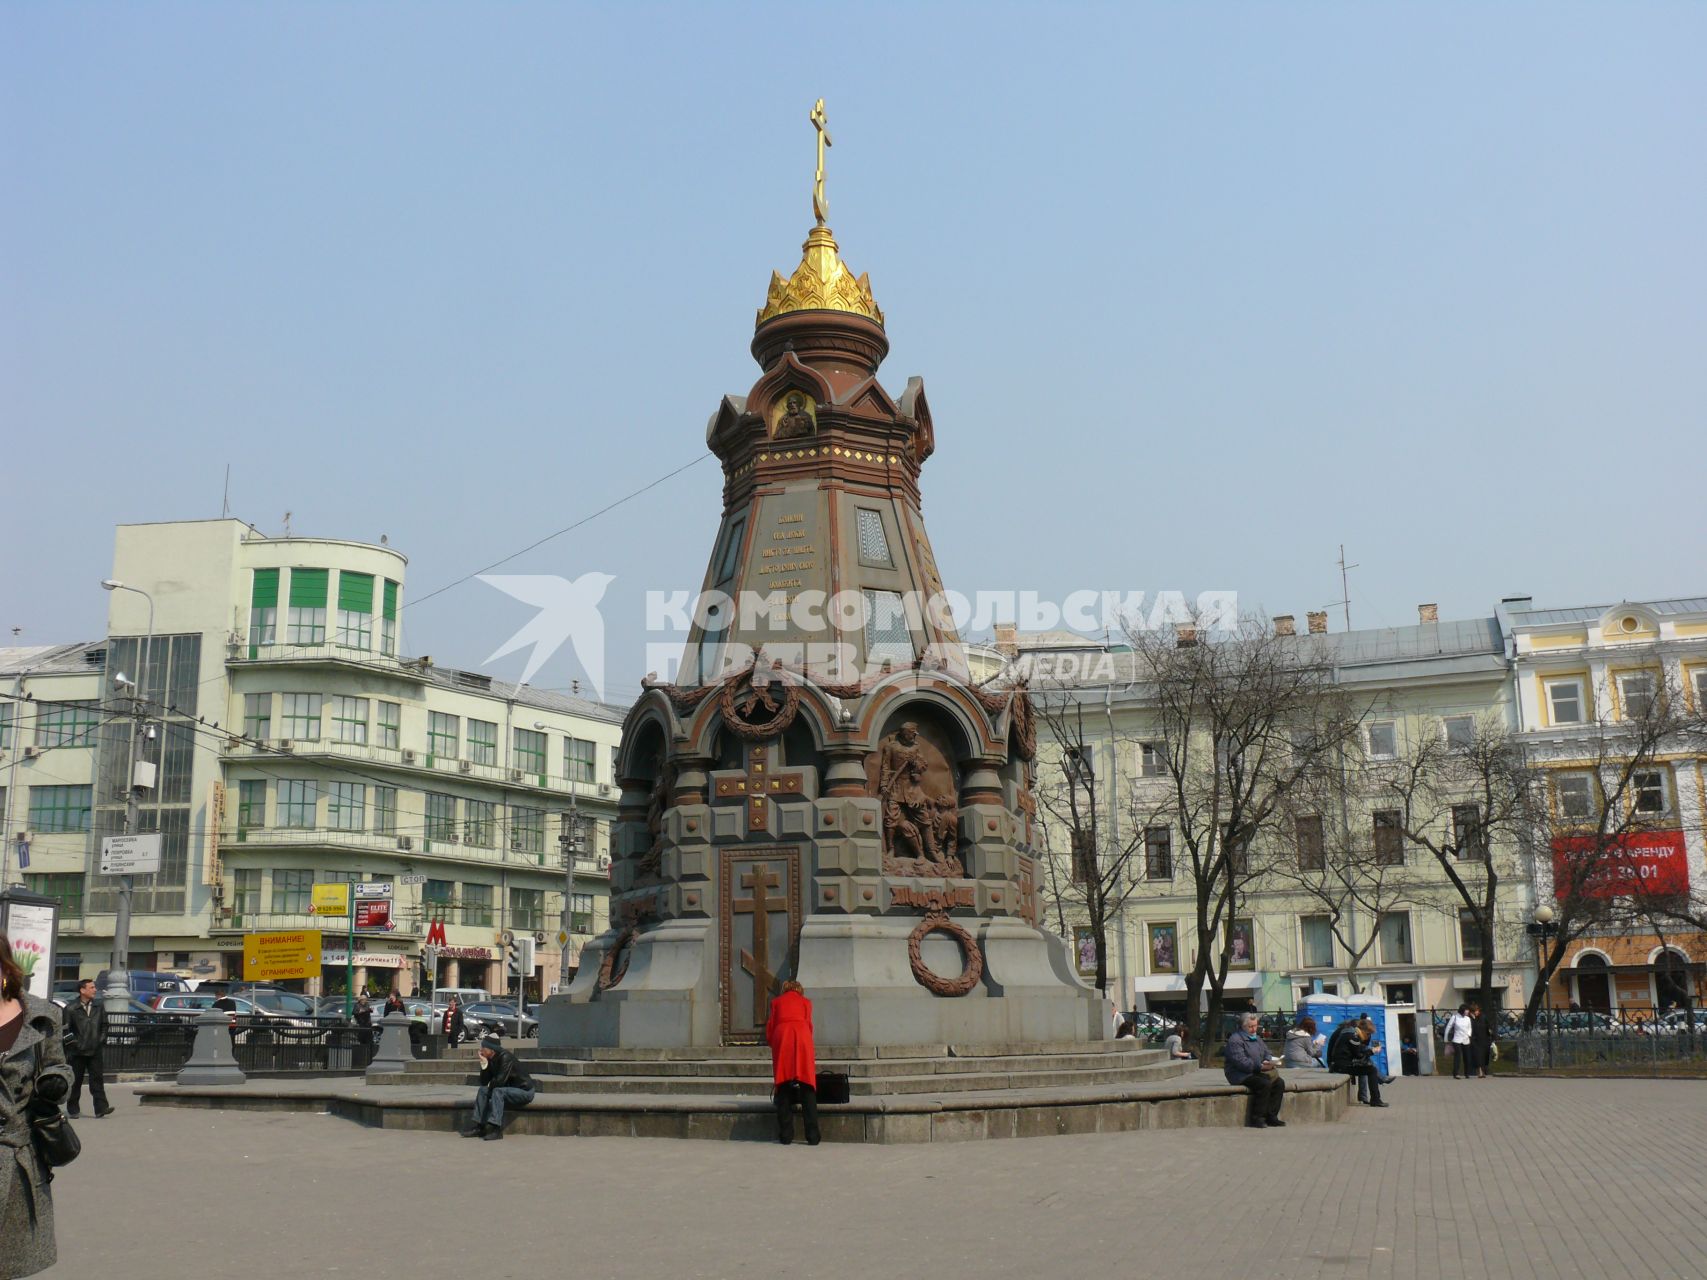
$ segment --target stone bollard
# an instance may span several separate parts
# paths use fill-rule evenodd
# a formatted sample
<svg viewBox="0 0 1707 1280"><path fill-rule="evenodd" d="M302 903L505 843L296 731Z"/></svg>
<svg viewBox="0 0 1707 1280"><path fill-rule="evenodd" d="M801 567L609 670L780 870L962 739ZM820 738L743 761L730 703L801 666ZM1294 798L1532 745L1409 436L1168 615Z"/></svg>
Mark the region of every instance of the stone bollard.
<svg viewBox="0 0 1707 1280"><path fill-rule="evenodd" d="M413 1060L409 1030L411 1021L406 1013L394 1011L383 1018L381 1036L377 1050L366 1071L367 1078L382 1074L396 1074L404 1071L408 1063Z"/></svg>
<svg viewBox="0 0 1707 1280"><path fill-rule="evenodd" d="M209 1008L195 1019L195 1037L190 1058L177 1074L176 1083L180 1085L241 1085L247 1080L234 1058L230 1029L230 1018L227 1012Z"/></svg>

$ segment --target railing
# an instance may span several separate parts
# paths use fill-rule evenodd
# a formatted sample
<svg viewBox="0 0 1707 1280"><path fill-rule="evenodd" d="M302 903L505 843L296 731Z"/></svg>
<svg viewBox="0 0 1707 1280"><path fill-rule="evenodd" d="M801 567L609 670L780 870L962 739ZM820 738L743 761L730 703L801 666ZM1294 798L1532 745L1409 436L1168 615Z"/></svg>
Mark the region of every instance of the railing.
<svg viewBox="0 0 1707 1280"><path fill-rule="evenodd" d="M224 754L231 757L273 759L283 756L336 758L449 778L460 777L516 788L544 791L558 795L574 795L577 801L606 807L613 813L621 792L614 786L519 768L512 764L486 764L415 748L388 747L333 739L329 710L323 710L318 737L286 737L276 734L260 745L238 737L228 739Z"/></svg>
<svg viewBox="0 0 1707 1280"><path fill-rule="evenodd" d="M253 846L334 848L369 853L404 853L444 861L476 861L561 870L563 860L554 840L545 840L537 851L472 844L459 838L450 839L426 838L417 831L406 835L328 828L266 827L255 826L220 835L221 847ZM597 876L607 874L594 858L576 858L577 875Z"/></svg>
<svg viewBox="0 0 1707 1280"><path fill-rule="evenodd" d="M338 1019L279 1019L235 1014L231 1024L232 1050L240 1068L247 1072L351 1072L365 1070L377 1046L379 1028L363 1029ZM172 1073L183 1067L190 1057L197 1030L195 1016L180 1015L111 1014L107 1020L107 1038L103 1048L103 1065L108 1072ZM423 1027L420 1038L423 1048L429 1040Z"/></svg>
<svg viewBox="0 0 1707 1280"><path fill-rule="evenodd" d="M335 663L378 669L426 682L431 678L419 659L408 659L370 649L343 645L335 642L316 644L297 644L276 641L252 646L245 642L233 642L228 647L226 662L233 665L271 665L293 663Z"/></svg>

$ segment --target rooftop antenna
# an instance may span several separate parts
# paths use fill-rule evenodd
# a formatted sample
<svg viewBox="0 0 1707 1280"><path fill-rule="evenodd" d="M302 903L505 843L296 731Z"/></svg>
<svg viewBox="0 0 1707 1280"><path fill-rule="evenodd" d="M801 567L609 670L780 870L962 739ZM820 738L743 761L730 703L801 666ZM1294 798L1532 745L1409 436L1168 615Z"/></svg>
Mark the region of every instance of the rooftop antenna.
<svg viewBox="0 0 1707 1280"><path fill-rule="evenodd" d="M222 497L222 519L230 517L229 496L229 486L231 467L229 461L225 468L224 487Z"/></svg>
<svg viewBox="0 0 1707 1280"><path fill-rule="evenodd" d="M1343 607L1346 631L1352 630L1349 609L1349 571L1361 566L1355 563L1350 564L1346 562L1344 544L1340 544L1338 562L1342 583L1342 600L1335 602L1330 602L1330 606L1335 603Z"/></svg>
<svg viewBox="0 0 1707 1280"><path fill-rule="evenodd" d="M283 535L287 538L291 537L290 528L290 523L292 516L292 511L285 511L283 519Z"/></svg>

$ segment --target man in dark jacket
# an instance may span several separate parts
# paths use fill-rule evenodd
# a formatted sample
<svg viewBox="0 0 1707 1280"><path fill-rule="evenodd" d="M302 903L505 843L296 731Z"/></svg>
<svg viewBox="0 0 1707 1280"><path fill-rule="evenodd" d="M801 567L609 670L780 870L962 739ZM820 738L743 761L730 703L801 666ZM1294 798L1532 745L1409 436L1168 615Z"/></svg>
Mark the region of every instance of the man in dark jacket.
<svg viewBox="0 0 1707 1280"><path fill-rule="evenodd" d="M1285 1090L1284 1082L1258 1031L1258 1014L1248 1011L1243 1017L1241 1029L1229 1038L1225 1049L1224 1072L1229 1083L1245 1087L1250 1093L1246 1122L1248 1127L1284 1127L1285 1122L1279 1118Z"/></svg>
<svg viewBox="0 0 1707 1280"><path fill-rule="evenodd" d="M481 1137L488 1141L503 1138L502 1124L506 1107L521 1107L533 1102L536 1091L535 1084L522 1069L514 1054L502 1048L498 1036L487 1036L480 1041L478 1053L481 1060L480 1083L474 1102L474 1123L461 1131L464 1137Z"/></svg>
<svg viewBox="0 0 1707 1280"><path fill-rule="evenodd" d="M73 1072L73 1085L66 1113L72 1117L79 1117L83 1086L87 1077L97 1119L115 1111L108 1101L105 1091L102 1052L106 1028L104 1010L96 999L94 979L84 979L79 983L77 997L66 1012L65 1053Z"/></svg>

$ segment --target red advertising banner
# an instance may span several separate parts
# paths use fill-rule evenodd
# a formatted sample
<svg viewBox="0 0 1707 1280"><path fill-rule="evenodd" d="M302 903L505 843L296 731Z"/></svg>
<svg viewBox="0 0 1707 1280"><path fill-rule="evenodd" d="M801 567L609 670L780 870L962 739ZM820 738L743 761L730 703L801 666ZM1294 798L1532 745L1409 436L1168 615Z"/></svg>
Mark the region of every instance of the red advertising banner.
<svg viewBox="0 0 1707 1280"><path fill-rule="evenodd" d="M355 929L360 930L388 930L390 926L390 916L391 904L390 899L382 899L358 900L355 905L356 909Z"/></svg>
<svg viewBox="0 0 1707 1280"><path fill-rule="evenodd" d="M1640 895L1665 896L1687 894L1689 886L1685 837L1682 831L1647 831L1627 833L1604 845L1594 836L1556 837L1553 841L1555 897L1565 898L1574 879L1584 897L1599 898Z"/></svg>

